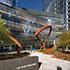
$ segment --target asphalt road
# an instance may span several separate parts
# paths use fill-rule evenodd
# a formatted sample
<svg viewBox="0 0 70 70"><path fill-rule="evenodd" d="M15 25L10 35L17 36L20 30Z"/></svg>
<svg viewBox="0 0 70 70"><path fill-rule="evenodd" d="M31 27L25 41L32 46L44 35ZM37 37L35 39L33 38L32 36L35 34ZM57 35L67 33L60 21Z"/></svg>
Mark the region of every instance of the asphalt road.
<svg viewBox="0 0 70 70"><path fill-rule="evenodd" d="M27 56L26 57L22 57L14 59L2 60L0 60L0 70L38 70L38 57L33 57L35 56L31 57Z"/></svg>

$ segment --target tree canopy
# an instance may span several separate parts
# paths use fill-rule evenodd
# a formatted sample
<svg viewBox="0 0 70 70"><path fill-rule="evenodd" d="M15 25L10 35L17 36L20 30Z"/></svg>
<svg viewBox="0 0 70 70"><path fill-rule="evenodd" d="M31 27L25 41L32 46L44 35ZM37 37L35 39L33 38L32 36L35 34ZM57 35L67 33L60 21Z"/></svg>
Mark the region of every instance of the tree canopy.
<svg viewBox="0 0 70 70"><path fill-rule="evenodd" d="M7 27L6 29L5 22L5 21L1 19L0 20L0 45L3 44L7 44L12 43L12 42L8 36L7 37L6 33L10 33L10 31Z"/></svg>
<svg viewBox="0 0 70 70"><path fill-rule="evenodd" d="M56 43L58 47L59 46L65 46L70 45L70 31L65 31L67 32L63 32L59 37Z"/></svg>

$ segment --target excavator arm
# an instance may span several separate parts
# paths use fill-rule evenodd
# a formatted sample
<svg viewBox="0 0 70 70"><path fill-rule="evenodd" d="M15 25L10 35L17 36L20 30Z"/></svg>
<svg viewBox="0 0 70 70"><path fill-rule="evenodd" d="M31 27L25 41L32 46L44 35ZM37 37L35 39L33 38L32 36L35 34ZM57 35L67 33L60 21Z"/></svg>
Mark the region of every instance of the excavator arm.
<svg viewBox="0 0 70 70"><path fill-rule="evenodd" d="M18 56L20 53L21 43L20 45L19 41L10 34L8 33L5 34L14 42L12 43L15 43L18 47L17 52Z"/></svg>
<svg viewBox="0 0 70 70"><path fill-rule="evenodd" d="M41 45L40 49L43 49L41 48L45 49L46 48L45 45L48 40L48 38L50 35L52 30L52 26L45 24L47 25L43 25L45 26L43 27L38 30L36 30L35 35L39 41ZM39 34L44 30L48 28L50 28L48 35L45 40L46 41L42 42L39 36Z"/></svg>
<svg viewBox="0 0 70 70"><path fill-rule="evenodd" d="M20 47L21 47L21 45L16 38L15 38L9 34L7 32L7 35L14 43Z"/></svg>

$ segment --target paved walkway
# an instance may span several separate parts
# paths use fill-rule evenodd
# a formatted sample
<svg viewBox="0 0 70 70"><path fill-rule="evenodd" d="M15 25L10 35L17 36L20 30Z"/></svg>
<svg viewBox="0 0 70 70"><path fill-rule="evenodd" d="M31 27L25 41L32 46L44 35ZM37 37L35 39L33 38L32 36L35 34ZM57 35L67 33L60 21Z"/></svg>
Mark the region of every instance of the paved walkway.
<svg viewBox="0 0 70 70"><path fill-rule="evenodd" d="M30 56L38 56L39 58L39 62L43 62L42 63L39 70L57 70L58 65L59 66L63 69L61 70L70 70L70 61L63 60L55 58L53 58L53 55L47 55L42 53L36 52L32 52Z"/></svg>

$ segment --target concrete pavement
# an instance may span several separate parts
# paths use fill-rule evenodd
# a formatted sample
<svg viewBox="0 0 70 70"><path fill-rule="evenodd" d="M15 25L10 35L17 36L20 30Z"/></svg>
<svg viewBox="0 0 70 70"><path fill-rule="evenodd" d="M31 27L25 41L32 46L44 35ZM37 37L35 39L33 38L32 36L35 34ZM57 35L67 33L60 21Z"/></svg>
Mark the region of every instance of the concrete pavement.
<svg viewBox="0 0 70 70"><path fill-rule="evenodd" d="M62 70L70 70L70 61L63 60L55 58L53 58L53 55L44 54L39 52L32 52L30 56L38 56L39 58L39 62L41 62L42 63L39 70L57 70L57 68L58 66L62 68Z"/></svg>

